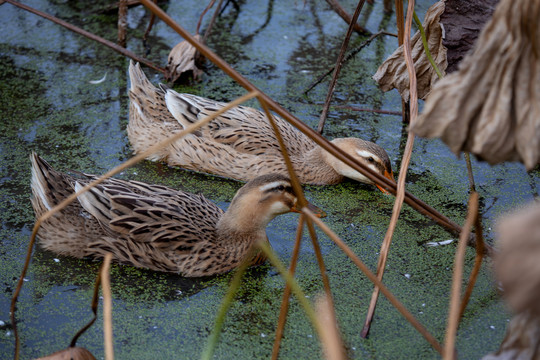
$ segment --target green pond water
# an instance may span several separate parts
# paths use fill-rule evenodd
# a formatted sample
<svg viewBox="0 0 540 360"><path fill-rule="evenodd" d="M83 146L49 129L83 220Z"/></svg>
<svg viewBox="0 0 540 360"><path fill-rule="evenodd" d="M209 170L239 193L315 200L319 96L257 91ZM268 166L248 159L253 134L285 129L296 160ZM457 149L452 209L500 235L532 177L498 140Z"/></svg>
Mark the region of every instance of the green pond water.
<svg viewBox="0 0 540 360"><path fill-rule="evenodd" d="M24 260L34 219L30 201L30 151L36 151L58 169L102 174L133 155L125 131L128 119L128 60L109 49L39 17L5 3L0 6L0 332L0 358L12 358L14 341L8 309ZM303 91L335 62L347 25L322 1L237 1L226 6L207 44L248 79L309 125L315 127L327 91L328 79L304 97ZM231 274L208 279L192 279L113 264L111 271L113 302L114 347L116 359L195 359L202 353L218 309L230 281ZM43 356L68 346L72 336L91 318L90 302L99 262L66 258L42 250L37 246L18 302L17 313L22 359ZM453 236L405 205L394 236L384 280L386 285L441 343L444 339L456 243L430 248L428 242L450 240ZM440 356L384 297L380 297L369 339L360 336L373 285L322 231L318 233L335 301L337 318L350 359L432 359ZM249 271L228 314L214 358L219 359L269 359L285 281L269 264ZM329 214L324 220L368 266L374 269L393 206L393 199L370 186L348 181L332 187L305 186L307 198ZM411 192L460 224L465 220L468 184L464 160L456 158L440 140L417 139L406 185ZM488 260L484 264L457 336L457 349L461 359L476 359L498 348L510 316L496 291ZM492 224L499 215L531 200L540 186L539 170L527 173L522 165L514 163L491 166L473 160L486 237L493 242ZM398 43L394 37L379 37L344 67L332 104L399 111L402 103L397 92L382 93L371 78L379 65ZM332 107L325 130L325 137L356 136L376 142L388 151L395 170L400 165L404 142L401 117ZM242 183L144 161L118 175L123 178L158 183L204 195L225 208ZM103 11L109 2L46 1L34 0L25 3L113 41L116 37L116 13ZM182 39L162 22L157 20L145 47L141 39L150 17L141 5L129 9L128 48L164 66L169 49ZM297 300L292 299L280 355L284 359L313 359L322 357L318 337ZM208 66L201 82L180 90L227 102L245 92L215 66ZM277 217L268 227L270 242L282 261L289 265L298 218L296 213ZM311 301L323 289L311 241L305 236L301 249L296 278ZM176 21L193 33L205 3L190 1L159 2ZM373 32L384 30L395 32L395 17L384 15L380 1L363 9L360 24ZM101 306L98 321L77 342L89 350L99 359L104 357ZM465 274L469 274L474 258L474 248L467 249ZM160 74L143 68L154 84L164 81ZM422 0L416 9L421 17L430 3ZM360 45L364 39L353 34L351 48ZM354 1L342 1L352 13ZM106 75L105 82L90 84Z"/></svg>

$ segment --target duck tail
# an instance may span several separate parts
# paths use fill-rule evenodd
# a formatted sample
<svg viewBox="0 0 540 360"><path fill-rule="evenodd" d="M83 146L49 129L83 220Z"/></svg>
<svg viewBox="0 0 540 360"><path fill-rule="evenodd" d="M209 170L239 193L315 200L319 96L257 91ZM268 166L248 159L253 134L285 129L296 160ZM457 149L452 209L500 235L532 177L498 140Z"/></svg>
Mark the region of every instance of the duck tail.
<svg viewBox="0 0 540 360"><path fill-rule="evenodd" d="M31 187L33 195L32 202L37 215L38 206L36 205L40 204L46 209L44 210L49 210L54 206L50 204L50 200L47 195L48 190L48 183L47 179L49 174L54 171L51 166L34 152L31 152L30 159L32 164L31 173L32 176L31 181Z"/></svg>
<svg viewBox="0 0 540 360"><path fill-rule="evenodd" d="M131 86L130 88L132 92L137 88L155 88L153 84L150 82L145 74L142 70L139 63L137 63L130 59L129 72Z"/></svg>
<svg viewBox="0 0 540 360"><path fill-rule="evenodd" d="M53 169L51 165L34 152L31 153L30 158L32 164L31 173L31 187L33 195L32 200L32 204L37 217L43 213L51 209L73 193L73 179L68 175ZM81 174L82 178L87 175Z"/></svg>

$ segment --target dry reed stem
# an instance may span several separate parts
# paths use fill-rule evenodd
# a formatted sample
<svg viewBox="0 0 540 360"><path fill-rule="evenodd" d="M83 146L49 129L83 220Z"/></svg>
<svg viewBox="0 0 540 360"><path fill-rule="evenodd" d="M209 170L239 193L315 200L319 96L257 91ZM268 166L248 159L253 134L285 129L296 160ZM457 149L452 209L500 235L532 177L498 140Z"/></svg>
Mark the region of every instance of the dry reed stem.
<svg viewBox="0 0 540 360"><path fill-rule="evenodd" d="M147 28L142 38L144 46L146 47L146 43L148 36L150 33L153 27L155 20L155 14L151 13L151 14ZM153 0L155 4L156 2L157 4L157 0ZM141 4L139 3L141 2L137 1L138 4Z"/></svg>
<svg viewBox="0 0 540 360"><path fill-rule="evenodd" d="M98 271L98 276L96 276L96 282L95 280L93 295L91 303L91 309L94 315L94 316L84 327L79 330L71 340L70 347L75 347L78 339L85 331L93 325L97 318L97 312L99 301L99 289L101 282L101 277Z"/></svg>
<svg viewBox="0 0 540 360"><path fill-rule="evenodd" d="M180 26L160 8L149 0L140 0L143 4L187 41L199 50L201 54L211 61L243 87L249 91L259 91L260 97L264 99L272 110L285 120L290 123L329 153L361 173L377 184L390 190L394 194L396 190L396 183L393 181L371 170L365 165L358 162L349 155L339 149L307 125L296 118L283 108L267 95L259 90L250 82L204 45L194 39L192 35ZM405 194L405 202L424 216L428 217L447 230L455 234L459 233L462 229L459 225L442 214L418 198L406 191ZM486 251L489 255L493 249L486 245Z"/></svg>
<svg viewBox="0 0 540 360"><path fill-rule="evenodd" d="M337 320L333 311L333 306L324 295L317 298L315 304L318 318L322 325L323 331L320 335L320 340L322 344L323 352L327 360L345 360L346 356L338 327Z"/></svg>
<svg viewBox="0 0 540 360"><path fill-rule="evenodd" d="M291 179L292 185L298 200L300 207L301 208L307 205L307 201L303 193L303 190L292 165L291 161L282 137L276 124L274 119L271 114L268 105L264 99L260 97L257 97L274 131L275 136L278 141L282 155L286 164L289 175ZM306 221L319 267L323 284L328 301L332 304L332 310L333 308L333 302L329 280L324 262L313 224L308 220Z"/></svg>
<svg viewBox="0 0 540 360"><path fill-rule="evenodd" d="M199 34L200 30L200 27L202 23L203 18L207 11L214 5L215 1L216 0L210 0L210 1L203 11L199 17L196 27L196 34Z"/></svg>
<svg viewBox="0 0 540 360"><path fill-rule="evenodd" d="M357 21L364 4L365 0L359 0L357 6L353 15L349 22L349 26L341 47L334 69L333 75L330 83L325 101L319 120L317 131L322 135L330 104L337 83L337 79L344 63L345 54L355 25ZM332 1L326 0L330 3L337 3L337 1L333 0Z"/></svg>
<svg viewBox="0 0 540 360"><path fill-rule="evenodd" d="M380 249L377 267L377 278L382 281L388 255L393 235L403 203L405 183L406 174L410 159L414 142L414 135L409 132L406 144L401 168L399 173L398 182L398 193L394 203L391 219L386 233ZM374 314L379 293L379 289L376 285L373 291L365 321L361 335L363 338L367 337Z"/></svg>
<svg viewBox="0 0 540 360"><path fill-rule="evenodd" d="M126 47L126 40L127 36L126 32L127 24L127 14L128 8L126 0L119 0L118 3L118 45L124 48Z"/></svg>
<svg viewBox="0 0 540 360"><path fill-rule="evenodd" d="M291 293L291 289L288 283L286 283L283 295L275 336L271 359L273 360L277 360L279 353L281 341L288 313L289 300ZM305 215L300 213L295 242L292 253L291 260L289 267L289 272L291 276L294 276L299 255L303 231L303 227L305 220Z"/></svg>
<svg viewBox="0 0 540 360"><path fill-rule="evenodd" d="M290 160L290 157L286 149L286 146L279 130L270 112L270 109L267 102L262 97L258 96L259 102L269 122L272 127L277 140L279 144L280 150L287 168L295 195L296 195L300 206L300 208L306 206L307 202L303 193L303 190Z"/></svg>
<svg viewBox="0 0 540 360"><path fill-rule="evenodd" d="M16 288L12 298L10 310L11 314L11 319L15 340L15 359L18 359L20 345L15 318L15 313L16 303L24 281L23 281L29 265L37 233L42 222L67 206L79 196L110 177L146 158L149 155L189 134L211 121L218 116L232 108L254 97L258 96L259 92L253 91L229 103L225 106L207 117L170 137L150 147L145 151L140 153L114 168L71 195L54 207L46 212L39 218L36 221L33 228L24 265Z"/></svg>
<svg viewBox="0 0 540 360"><path fill-rule="evenodd" d="M398 44L399 46L403 44L404 38L404 21L403 4L403 0L395 0L396 16L396 24L398 32Z"/></svg>
<svg viewBox="0 0 540 360"><path fill-rule="evenodd" d="M345 243L342 239L338 236L322 221L318 218L307 208L303 208L302 211L305 214L338 246L369 279L371 281L375 284L390 302L411 324L433 347L437 351L442 354L442 347L432 334L430 334L423 326L401 303L377 277L356 255Z"/></svg>
<svg viewBox="0 0 540 360"><path fill-rule="evenodd" d="M370 112L391 115L401 116L403 112L396 111L377 109L373 109L361 108L356 106L348 105L338 105L334 107L340 109L345 109L362 112Z"/></svg>
<svg viewBox="0 0 540 360"><path fill-rule="evenodd" d="M414 144L414 133L408 132L407 140L402 161L398 179L397 194L394 204L390 223L381 247L377 268L377 276L379 280L382 280L387 259L393 235L403 203L405 195L405 182ZM411 54L410 39L410 35L414 10L414 0L409 0L408 7L404 40L404 55L409 75L410 83L410 119L412 124L416 119L418 110L417 105L416 74L413 60ZM372 294L369 308L361 335L363 337L367 337L374 314L379 293L379 289L376 285Z"/></svg>
<svg viewBox="0 0 540 360"><path fill-rule="evenodd" d="M330 281L327 273L322 254L313 223L307 218L306 222L312 243L321 274L321 276L326 295L327 301L331 303L333 309L333 297L331 292Z"/></svg>
<svg viewBox="0 0 540 360"><path fill-rule="evenodd" d="M112 255L111 253L107 253L104 258L102 267L100 272L103 298L103 322L105 357L106 360L114 360L113 340L112 317L112 299L109 272Z"/></svg>
<svg viewBox="0 0 540 360"><path fill-rule="evenodd" d="M476 191L475 186L475 182L473 173L473 169L469 152L465 151L464 154L467 170L469 181L470 186L470 190L471 192L475 192ZM477 238L477 247L479 246L478 242L479 240Z"/></svg>
<svg viewBox="0 0 540 360"><path fill-rule="evenodd" d="M395 0L396 14L396 24L398 32L398 46L402 46L404 39L404 21L403 4L403 0ZM409 122L409 111L408 102L402 99L401 98L402 110L402 122L405 124Z"/></svg>
<svg viewBox="0 0 540 360"><path fill-rule="evenodd" d="M4 0L7 2L22 9L30 12L54 22L70 30L88 38L111 48L119 53L145 65L164 74L166 70L154 64L150 61L137 55L113 42L107 40L64 21L60 19L26 5L25 5L13 0Z"/></svg>
<svg viewBox="0 0 540 360"><path fill-rule="evenodd" d="M354 17L352 19L350 14L343 8L337 0L326 0L326 1L332 8L347 24L351 24L351 21ZM354 31L362 35L370 34L370 31L364 28L357 24L357 19L354 19L353 23L352 21Z"/></svg>
<svg viewBox="0 0 540 360"><path fill-rule="evenodd" d="M455 339L460 317L460 309L461 287L463 273L464 259L467 242L471 228L475 224L478 214L478 193L474 192L470 196L468 207L469 211L459 241L455 256L453 276L448 319L445 337L445 341L443 359L448 360L452 360L456 358L455 347Z"/></svg>
<svg viewBox="0 0 540 360"><path fill-rule="evenodd" d="M219 1L207 27L205 32L202 38L202 43L206 43L207 40L209 36L217 18L222 7L223 0L219 0Z"/></svg>
<svg viewBox="0 0 540 360"><path fill-rule="evenodd" d="M477 242L475 260L469 279L467 287L462 299L460 313L459 318L461 319L464 313L478 276L483 259L483 249L484 245L482 225L480 216L477 216L475 224L475 231Z"/></svg>

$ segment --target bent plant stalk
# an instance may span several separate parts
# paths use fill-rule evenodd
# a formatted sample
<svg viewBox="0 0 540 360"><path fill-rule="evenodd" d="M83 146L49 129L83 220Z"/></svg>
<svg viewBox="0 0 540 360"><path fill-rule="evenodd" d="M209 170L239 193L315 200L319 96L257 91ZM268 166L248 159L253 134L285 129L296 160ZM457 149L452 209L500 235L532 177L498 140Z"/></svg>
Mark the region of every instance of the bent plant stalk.
<svg viewBox="0 0 540 360"><path fill-rule="evenodd" d="M409 148L409 140L414 143L414 135L409 133L400 175L398 182L398 194L396 200L390 225L382 245L377 270L378 276L380 273L380 279L382 279L393 232L397 221L397 214L394 221L394 214L400 211L401 205L396 205L400 199L399 189L402 185L402 180L404 185L404 180L401 176L404 169L403 164L406 163L405 172L410 160L410 154L412 151L412 143ZM411 6L409 2L409 6L406 25L404 47L404 54L407 65L410 80L411 106L410 115L411 123L417 118L417 108L416 75L410 53L410 46L407 45L410 39L410 30L412 23L410 18ZM443 78L442 74L435 63L429 49L424 29L414 10L414 4L413 2L412 11L413 18L418 27L420 32L425 53L429 61L439 78ZM367 336L374 313L378 296L378 290L375 286L370 305L362 333L363 338ZM465 157L466 161L471 192L475 191L473 172L469 154L465 152ZM478 270L480 264L477 259L478 266L475 266L476 271L471 274L468 291L469 296L472 291ZM483 249L483 241L479 240L476 244L477 250ZM468 297L463 302L463 312L468 298ZM413 101L415 105L414 114L413 111Z"/></svg>
<svg viewBox="0 0 540 360"><path fill-rule="evenodd" d="M118 45L124 48L126 47L126 42L127 34L126 36L127 20L127 8L128 10L127 1L125 0L119 0L118 5Z"/></svg>
<svg viewBox="0 0 540 360"><path fill-rule="evenodd" d="M377 268L377 277L379 281L382 281L387 258L393 235L400 213L405 195L405 180L412 153L414 142L414 134L409 132L398 178L397 193L392 213L391 220L381 247ZM410 35L412 23L412 17L414 10L414 0L409 0L408 7L403 46L405 59L407 66L410 81L410 120L412 124L416 120L418 108L417 109L416 73L414 67L414 63L411 54L410 39ZM367 337L374 314L380 288L375 285L372 295L361 336Z"/></svg>
<svg viewBox="0 0 540 360"><path fill-rule="evenodd" d="M464 260L467 242L468 237L470 233L471 227L475 224L478 217L478 193L474 192L470 196L468 207L469 209L466 221L461 234L455 256L452 285L449 308L449 312L446 332L445 337L444 353L443 358L446 360L453 360L456 358L455 347L455 338L460 319L461 311L460 307L461 287L463 274Z"/></svg>
<svg viewBox="0 0 540 360"><path fill-rule="evenodd" d="M475 225L475 231L478 243L476 247L475 263L474 264L470 274L468 284L463 296L460 311L460 315L460 320L464 313L473 289L477 279L484 256L483 252L484 242L483 237L483 233L481 221L481 217L477 215Z"/></svg>
<svg viewBox="0 0 540 360"><path fill-rule="evenodd" d="M103 322L105 357L106 360L114 360L113 339L112 314L112 297L110 283L110 275L109 270L112 257L112 253L107 253L104 258L100 274L102 286L103 302Z"/></svg>

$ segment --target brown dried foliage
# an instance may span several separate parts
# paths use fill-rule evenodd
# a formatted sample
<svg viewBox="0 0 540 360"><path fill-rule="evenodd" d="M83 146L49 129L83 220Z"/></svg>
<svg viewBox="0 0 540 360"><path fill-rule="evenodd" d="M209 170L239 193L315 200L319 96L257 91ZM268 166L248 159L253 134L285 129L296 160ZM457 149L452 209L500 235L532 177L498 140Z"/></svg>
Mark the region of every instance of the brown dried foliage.
<svg viewBox="0 0 540 360"><path fill-rule="evenodd" d="M379 68L373 77L383 91L388 91L396 88L399 92L404 100L409 100L409 76L406 63L403 60L403 45L400 45L391 56L387 58ZM447 66L446 53L446 49L442 43L442 29L439 21L440 17L444 10L444 1L439 1L430 7L427 12L423 24L425 31L429 49L438 67L443 73ZM425 53L420 32L416 32L410 41L411 43L411 54L416 72L418 97L424 99L431 90L433 85L439 78L430 63Z"/></svg>
<svg viewBox="0 0 540 360"><path fill-rule="evenodd" d="M503 0L499 4L492 18L481 33L474 52L464 59L459 70L447 76L436 85L426 102L424 112L410 128L414 133L423 137L440 137L456 155L462 151L470 152L492 164L508 161L522 161L528 169L534 168L540 159L540 28L537 23L540 16L540 0Z"/></svg>
<svg viewBox="0 0 540 360"><path fill-rule="evenodd" d="M203 72L198 65L200 56L196 48L186 41L182 41L175 46L173 48L169 54L166 68L165 77L167 81L176 82L182 75L191 73L195 81L199 80ZM194 37L199 42L201 38L199 34L194 35Z"/></svg>

